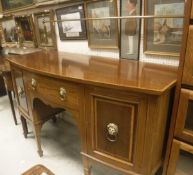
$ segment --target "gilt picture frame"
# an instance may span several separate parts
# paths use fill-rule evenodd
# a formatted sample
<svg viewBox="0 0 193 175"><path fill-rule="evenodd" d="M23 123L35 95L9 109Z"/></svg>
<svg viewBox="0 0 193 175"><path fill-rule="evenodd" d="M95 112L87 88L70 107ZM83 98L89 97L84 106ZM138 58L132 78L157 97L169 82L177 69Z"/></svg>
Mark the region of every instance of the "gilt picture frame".
<svg viewBox="0 0 193 175"><path fill-rule="evenodd" d="M183 18L156 18L154 19L145 19L144 22L144 53L147 54L170 56L179 57L180 53L182 37L183 33ZM161 16L162 15L169 16L173 15L182 16L184 15L184 0L169 0L171 1L165 0L158 0L152 1L145 0L145 15L152 15L156 16L157 15Z"/></svg>
<svg viewBox="0 0 193 175"><path fill-rule="evenodd" d="M58 22L58 26L60 38L60 40L86 40L87 38L86 24L85 21L81 20L77 20L79 21L64 21ZM85 18L84 10L84 6L83 4L79 4L77 5L69 6L58 9L56 11L57 20L74 19L78 19Z"/></svg>
<svg viewBox="0 0 193 175"><path fill-rule="evenodd" d="M37 44L36 40L35 33L34 25L32 15L28 15L30 16L23 16L15 17L15 20L18 27L18 33L20 40L20 44L24 46L25 47L35 47Z"/></svg>
<svg viewBox="0 0 193 175"><path fill-rule="evenodd" d="M102 20L88 20L87 22L88 44L90 48L114 49L118 49L119 47L119 39L118 24L118 20L112 19L106 19ZM90 1L85 3L86 17L89 18L95 18L110 17L117 16L117 1L115 0L110 1L106 0L101 1L101 0Z"/></svg>
<svg viewBox="0 0 193 175"><path fill-rule="evenodd" d="M4 43L1 43L7 46L5 47L15 47L17 45L18 41L18 39L17 26L13 16L9 16L11 17L5 17L2 19L1 19L2 41Z"/></svg>
<svg viewBox="0 0 193 175"><path fill-rule="evenodd" d="M140 50L141 30L141 19L134 18L130 19L129 18L127 19L121 19L120 24L120 29L121 33L120 42L120 58L130 59L134 60L138 60L139 58ZM135 0L129 1L131 0L123 0L125 1L121 1L120 8L120 12L121 16L140 16L142 12L142 1L140 0Z"/></svg>
<svg viewBox="0 0 193 175"><path fill-rule="evenodd" d="M33 5L34 1L33 3L33 0L1 0L1 4L3 12L4 11L11 11L15 10L24 9Z"/></svg>
<svg viewBox="0 0 193 175"><path fill-rule="evenodd" d="M35 32L36 30L37 41L38 47L43 48L47 47L48 48L56 48L56 39L55 26L53 22L54 18L54 11L51 11L47 12L42 12L34 14Z"/></svg>

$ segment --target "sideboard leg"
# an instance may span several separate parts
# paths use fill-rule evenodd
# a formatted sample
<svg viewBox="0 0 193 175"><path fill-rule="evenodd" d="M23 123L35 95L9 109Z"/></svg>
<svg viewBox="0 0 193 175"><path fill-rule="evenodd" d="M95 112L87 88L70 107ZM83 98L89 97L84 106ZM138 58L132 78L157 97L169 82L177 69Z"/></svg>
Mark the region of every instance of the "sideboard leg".
<svg viewBox="0 0 193 175"><path fill-rule="evenodd" d="M42 124L34 124L34 130L36 142L38 150L38 153L41 158L43 155L43 151L41 147L41 132Z"/></svg>
<svg viewBox="0 0 193 175"><path fill-rule="evenodd" d="M83 158L84 171L84 175L91 175L91 169L90 164L88 158L84 157Z"/></svg>
<svg viewBox="0 0 193 175"><path fill-rule="evenodd" d="M13 100L12 96L11 91L7 90L7 92L9 99L11 107L13 117L15 124L16 125L17 125L17 121L14 107Z"/></svg>
<svg viewBox="0 0 193 175"><path fill-rule="evenodd" d="M28 130L26 119L21 115L21 120L23 131L24 137L27 138Z"/></svg>

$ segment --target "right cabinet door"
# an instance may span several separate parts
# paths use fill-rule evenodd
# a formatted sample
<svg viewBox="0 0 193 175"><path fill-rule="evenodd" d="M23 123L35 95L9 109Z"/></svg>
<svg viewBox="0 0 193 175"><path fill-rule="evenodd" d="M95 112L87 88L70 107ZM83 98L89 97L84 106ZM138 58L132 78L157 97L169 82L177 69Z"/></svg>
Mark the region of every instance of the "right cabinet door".
<svg viewBox="0 0 193 175"><path fill-rule="evenodd" d="M177 119L176 124L175 132L175 136L185 141L193 144L193 92L192 90L182 89L181 92L179 104Z"/></svg>
<svg viewBox="0 0 193 175"><path fill-rule="evenodd" d="M178 141L174 139L173 141L169 163L167 174L168 175L192 175L193 173L193 146L186 144L182 142Z"/></svg>
<svg viewBox="0 0 193 175"><path fill-rule="evenodd" d="M89 155L101 161L110 163L112 165L136 172L140 172L140 170L142 163L145 132L145 126L147 107L146 97L142 95L133 94L125 93L120 93L117 91L107 90L94 88L94 89L87 92L88 96L86 110L87 108L87 119L89 122L89 129L88 134L89 144Z"/></svg>
<svg viewBox="0 0 193 175"><path fill-rule="evenodd" d="M193 25L190 25L189 30L187 45L185 60L184 70L183 75L182 84L189 85L193 86Z"/></svg>

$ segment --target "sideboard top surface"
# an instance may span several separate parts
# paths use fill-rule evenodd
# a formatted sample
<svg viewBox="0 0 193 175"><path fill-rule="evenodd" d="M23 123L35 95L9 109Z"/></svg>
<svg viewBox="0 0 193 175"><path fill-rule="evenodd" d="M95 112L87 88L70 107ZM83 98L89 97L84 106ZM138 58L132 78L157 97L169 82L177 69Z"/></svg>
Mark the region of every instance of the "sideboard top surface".
<svg viewBox="0 0 193 175"><path fill-rule="evenodd" d="M7 60L13 65L32 72L75 82L105 87L125 90L129 90L156 95L160 95L169 89L176 85L177 67L169 66L140 62L129 60L124 59L118 60L110 58L99 57L59 52L55 51L43 51L34 53L25 55L11 55L7 56Z"/></svg>

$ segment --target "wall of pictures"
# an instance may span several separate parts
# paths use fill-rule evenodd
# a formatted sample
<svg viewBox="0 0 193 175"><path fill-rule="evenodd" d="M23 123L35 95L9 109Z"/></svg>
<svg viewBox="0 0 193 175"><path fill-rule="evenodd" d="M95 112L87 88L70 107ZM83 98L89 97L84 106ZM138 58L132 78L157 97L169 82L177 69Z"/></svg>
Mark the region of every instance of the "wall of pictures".
<svg viewBox="0 0 193 175"><path fill-rule="evenodd" d="M58 51L90 55L109 57L117 59L121 58L132 59L163 64L178 66L179 62L179 51L182 32L182 19L174 20L161 20L147 21L132 19L122 19L119 26L117 20L86 21L68 21L55 23L55 25L43 22L55 19L56 20L69 19L73 18L78 19L86 17L93 18L99 18L109 16L115 16L119 14L124 16L141 15L143 14L148 15L163 15L178 12L172 7L173 2L178 8L183 8L183 0L178 0L174 2L174 0L170 0L171 2L164 0L154 0L154 5L149 10L144 11L144 6L151 6L146 2L150 2L146 0L144 5L144 0L136 0L129 8L129 0L117 0L110 1L106 0L102 1L103 0L94 1L90 0L84 5L71 3L66 5L63 7L59 5L58 7L49 12L36 12L33 16L35 25L30 27L31 23L29 19L29 30L26 31L22 30L21 20L16 22L16 28L21 30L19 34L23 35L22 41L23 40L28 42L25 43L30 44L25 38L26 34L31 34L33 43L32 46L37 46L41 48L48 47L58 48ZM160 30L164 30L164 34L155 29L155 26L158 26ZM153 26L151 29L146 27L147 24ZM6 28L6 34L10 34L7 31L10 28ZM12 36L5 36L5 38L9 38ZM9 42L8 46L14 43ZM175 15L184 15L182 13ZM143 27L145 23L145 31ZM6 27L6 21L4 23Z"/></svg>
<svg viewBox="0 0 193 175"><path fill-rule="evenodd" d="M119 60L120 54L118 50L106 49L93 49L89 48L88 43L88 41L61 41L59 35L58 31L58 27L56 27L57 43L59 52L60 51L69 52L81 54L91 55L109 57L111 57ZM179 65L179 58L178 56L158 55L154 55L144 54L144 31L142 27L141 31L140 48L139 56L140 60L146 62L150 62L160 64L170 65L177 66ZM118 13L120 13L119 8L120 10L120 0L118 0L118 4L117 5L118 9ZM143 0L141 5L144 6L144 2ZM142 20L141 26L143 27L143 22ZM144 13L143 10L142 13Z"/></svg>

